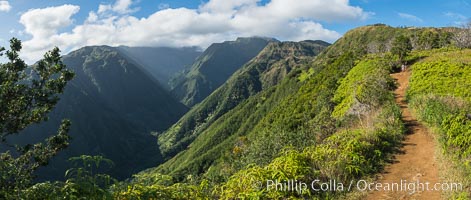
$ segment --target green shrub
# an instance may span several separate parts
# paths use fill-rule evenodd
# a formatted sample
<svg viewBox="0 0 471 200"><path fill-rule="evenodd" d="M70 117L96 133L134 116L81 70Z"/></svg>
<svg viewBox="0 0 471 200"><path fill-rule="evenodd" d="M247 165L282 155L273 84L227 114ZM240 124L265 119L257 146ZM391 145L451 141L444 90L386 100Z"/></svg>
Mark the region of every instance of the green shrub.
<svg viewBox="0 0 471 200"><path fill-rule="evenodd" d="M412 66L413 71L410 81L410 86L407 95L409 99L413 96L431 94L442 96L450 96L461 97L467 100L471 100L471 50L455 50L451 49L449 50L445 49L444 51L440 51L429 53L426 58L423 59Z"/></svg>
<svg viewBox="0 0 471 200"><path fill-rule="evenodd" d="M384 58L376 57L371 56L371 57L362 60L353 68L349 72L346 77L339 81L339 86L336 91L333 100L337 105L332 114L334 117L339 118L343 117L348 114L363 114L376 107L388 99L390 91L395 84L389 74L390 67Z"/></svg>
<svg viewBox="0 0 471 200"><path fill-rule="evenodd" d="M466 158L465 164L468 165L471 157L471 120L467 119L464 112L457 115L448 115L443 121L440 125L444 132L445 148L451 150L461 159Z"/></svg>

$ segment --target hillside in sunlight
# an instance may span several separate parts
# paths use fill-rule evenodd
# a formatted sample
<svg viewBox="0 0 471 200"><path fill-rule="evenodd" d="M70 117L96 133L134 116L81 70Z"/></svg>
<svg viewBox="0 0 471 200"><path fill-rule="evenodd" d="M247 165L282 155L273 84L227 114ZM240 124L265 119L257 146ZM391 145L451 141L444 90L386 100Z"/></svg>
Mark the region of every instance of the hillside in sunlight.
<svg viewBox="0 0 471 200"><path fill-rule="evenodd" d="M344 182L370 177L381 171L401 143L405 130L399 107L395 104L392 92L395 88L395 83L389 74L399 70L402 62L410 64L427 61L421 54L435 55L441 51L456 55L464 50L454 50L453 35L457 29L439 28L395 28L379 24L357 28L350 31L315 57L301 62L282 79L245 99L216 120L210 118L186 133L194 138L188 147L163 164L153 169L149 169L137 174L134 180L128 184L141 186L136 190L151 196L159 192L168 192L169 197L177 198L185 190L191 191L194 198L210 197L227 199L238 198L324 198L331 197L342 198L349 193L318 193L308 190L301 193L271 190L255 187L259 183L268 180L297 180L307 182L316 178L326 181L333 180ZM413 52L401 62L398 56L390 52L395 48L395 40L402 37L407 38ZM159 138L159 143L178 141L166 136L167 132ZM452 74L454 78L462 77L460 84L467 82L466 73ZM179 122L167 131L176 132L185 128ZM462 59L463 67L468 66L467 59ZM205 100L209 101L212 95L218 94L218 90ZM132 195L123 191L122 196ZM171 192L179 188L179 192Z"/></svg>

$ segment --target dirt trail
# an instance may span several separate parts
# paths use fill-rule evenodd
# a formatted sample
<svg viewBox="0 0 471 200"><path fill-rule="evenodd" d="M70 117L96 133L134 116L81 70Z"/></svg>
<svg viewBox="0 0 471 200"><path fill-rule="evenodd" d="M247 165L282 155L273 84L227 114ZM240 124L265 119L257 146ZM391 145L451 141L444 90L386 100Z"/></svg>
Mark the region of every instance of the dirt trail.
<svg viewBox="0 0 471 200"><path fill-rule="evenodd" d="M399 153L395 155L393 163L385 167L384 171L380 176L378 182L383 183L396 183L401 184L401 180L408 183L420 181L420 183L430 182L429 188L432 189L434 184L439 182L438 167L435 157L435 142L431 135L428 135L427 128L417 121L417 119L411 115L408 105L405 101L405 94L409 83L410 71L398 73L390 75L399 82L398 88L394 91L396 103L401 107L402 113L402 118L406 125L407 130L407 134ZM367 199L375 200L378 199L424 199L431 200L440 199L440 192L436 191L393 191L374 191L369 194Z"/></svg>

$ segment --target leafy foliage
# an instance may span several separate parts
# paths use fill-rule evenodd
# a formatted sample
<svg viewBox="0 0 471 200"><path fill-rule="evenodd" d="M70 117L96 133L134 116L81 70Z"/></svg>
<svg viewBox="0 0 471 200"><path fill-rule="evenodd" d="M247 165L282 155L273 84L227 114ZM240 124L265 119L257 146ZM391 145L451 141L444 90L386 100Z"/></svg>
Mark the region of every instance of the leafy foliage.
<svg viewBox="0 0 471 200"><path fill-rule="evenodd" d="M375 58L371 57L360 62L351 70L345 78L341 79L340 84L334 96L333 101L337 104L332 114L335 117L343 117L347 114L355 114L357 115L366 113L370 108L368 107L377 107L388 99L384 98L390 97L389 90L393 88L394 84L392 78L388 75L391 67L387 62L389 58Z"/></svg>
<svg viewBox="0 0 471 200"><path fill-rule="evenodd" d="M425 54L422 55L427 57L413 65L413 73L410 80L411 83L410 88L407 92L408 96L415 96L419 94L428 94L445 95L461 97L469 100L471 97L471 90L468 89L471 87L470 79L471 81L471 50L455 50L451 49L443 52L439 51L428 56Z"/></svg>
<svg viewBox="0 0 471 200"><path fill-rule="evenodd" d="M405 57L409 54L413 47L409 38L403 35L400 35L395 38L392 43L391 53L394 55L396 55L401 63L402 63Z"/></svg>
<svg viewBox="0 0 471 200"><path fill-rule="evenodd" d="M4 54L4 48L0 49L0 55L5 55L10 62L1 64L0 78L1 84L0 97L1 101L0 108L2 111L0 114L0 134L2 141L5 141L7 135L17 133L33 123L38 123L47 119L47 115L59 100L58 94L62 93L68 81L72 79L74 75L71 71L67 70L65 65L62 63L59 49L55 48L45 54L43 59L36 64L34 68L29 68L24 61L19 58L19 53L22 47L21 42L15 38L10 40L10 49ZM27 71L31 70L34 74L28 77Z"/></svg>
<svg viewBox="0 0 471 200"><path fill-rule="evenodd" d="M0 48L0 55L6 55L8 62L0 65L0 136L3 144L8 144L7 140L7 136L18 133L32 124L38 123L47 120L47 115L54 107L57 103L59 99L58 95L63 92L66 85L74 76L61 61L60 51L57 47L46 53L43 59L38 62L34 67L29 68L23 60L19 57L19 53L22 48L21 41L15 38L10 40L10 49L4 54L5 48ZM0 198L20 198L22 190L28 187L32 184L33 174L37 168L48 164L49 160L61 150L68 146L70 137L68 133L71 122L64 119L56 135L47 138L45 143L39 143L32 145L21 146L17 145L14 153L7 151L0 154Z"/></svg>
<svg viewBox="0 0 471 200"><path fill-rule="evenodd" d="M96 173L101 169L103 169L103 164L107 164L111 168L114 162L101 156L97 156L81 155L82 156L70 158L70 161L76 163L76 168L69 169L66 174L67 179L65 182L57 181L52 183L48 182L38 183L30 187L22 192L22 197L26 199L36 200L49 199L113 199L112 193L108 189L112 184L116 183L116 180L106 174Z"/></svg>

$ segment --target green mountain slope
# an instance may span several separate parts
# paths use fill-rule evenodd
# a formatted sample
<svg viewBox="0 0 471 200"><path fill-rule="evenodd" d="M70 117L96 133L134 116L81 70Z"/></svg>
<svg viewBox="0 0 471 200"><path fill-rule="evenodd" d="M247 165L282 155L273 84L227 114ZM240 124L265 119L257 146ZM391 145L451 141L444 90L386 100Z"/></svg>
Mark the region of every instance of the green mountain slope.
<svg viewBox="0 0 471 200"><path fill-rule="evenodd" d="M295 193L257 188L257 183L269 180L285 180L292 179L308 181L317 178L327 181L333 179L346 182L370 175L378 171L401 139L404 132L399 109L394 103L391 91L394 87L388 74L398 67L397 57L389 53L395 38L402 35L409 38L414 50L427 50L451 45L452 29L422 28L395 28L383 25L376 25L357 28L350 31L311 61L306 63L303 71L293 70L278 84L248 98L208 126L203 132L198 135L188 148L157 168L144 171L136 177L136 184L149 185L147 181L151 178L158 178L160 173L168 174L177 182L185 182L188 188L204 186L193 183L210 183L210 193L207 188L196 189L195 196L229 199L244 198L278 199L283 198L324 198L342 195L342 193L312 193L308 190L303 193ZM149 193L174 189L183 185L168 184L156 189L147 188ZM412 58L407 62L415 62Z"/></svg>
<svg viewBox="0 0 471 200"><path fill-rule="evenodd" d="M161 84L163 86L167 89L171 89L170 88L169 82L171 78L175 76L181 71L190 66L201 53L198 48L194 47L181 48L159 47L131 47L121 46L116 49L131 58L151 73Z"/></svg>
<svg viewBox="0 0 471 200"><path fill-rule="evenodd" d="M68 118L73 122L70 133L72 140L68 149L62 152L45 168L38 173L40 179L62 179L66 169L72 167L65 161L71 157L84 154L95 155L102 155L114 161L115 165L111 174L119 179L126 178L133 173L159 163L162 159L154 137L149 133L153 130L164 130L176 121L187 111L186 107L175 99L146 71L114 48L103 46L85 47L63 57L64 63L75 72L76 76L67 87L58 104L51 114L48 122L28 129L25 134L20 134L18 138L12 138L25 144L25 142L31 143L39 140L55 130L61 119Z"/></svg>
<svg viewBox="0 0 471 200"><path fill-rule="evenodd" d="M231 76L228 81L209 96L201 103L194 107L174 125L167 131L159 135L159 145L163 153L167 156L172 156L184 149L197 137L201 134L211 129L213 122L219 121L222 116L248 98L279 83L284 77L294 69L299 68L301 64L309 61L320 52L327 47L328 43L320 41L304 41L299 43L293 42L273 42L268 45L259 54ZM210 138L206 136L203 138Z"/></svg>
<svg viewBox="0 0 471 200"><path fill-rule="evenodd" d="M366 74L374 71L376 67L384 67L388 70L393 70L397 64L393 56L382 62L376 61L371 64L365 64L369 69L350 76L362 79L359 83L365 84L355 91L351 86L343 89L343 93L338 94L342 89L341 84L352 70L368 54L387 54L392 48L392 41L401 34L411 38L413 48L418 49L427 49L420 44L431 42L427 40L419 42L423 33L433 33L439 42L435 47L449 45L451 37L446 29L422 29L394 28L382 25L362 27L349 31L320 55L309 65L309 69L298 76L301 85L299 89L292 90L292 94L287 96L277 105L271 108L270 112L262 119L247 136L254 149L250 146L247 154L238 159L247 160L242 164L256 163L262 165L266 164L279 154L283 148L290 145L300 150L310 145L319 143L340 129L343 122L343 114L355 112L335 112L339 110L348 111L357 106L362 107L359 103L370 105L366 108L381 104L382 99L381 90L389 89L378 82L384 74L378 77ZM379 91L363 89L369 82L376 84L380 84ZM366 97L353 95L358 92L368 92ZM265 140L262 138L271 138L273 137L280 138L273 140ZM349 99L357 99L353 102L348 102ZM373 64L378 62L383 64ZM263 148L269 146L271 148Z"/></svg>
<svg viewBox="0 0 471 200"><path fill-rule="evenodd" d="M251 37L249 38L239 38L235 41L228 41L221 43L215 43L208 47L197 59L189 69L187 69L171 81L172 91L182 103L190 107L200 102L220 86L238 69L247 62L258 54L269 42L274 41L274 39L255 37Z"/></svg>

